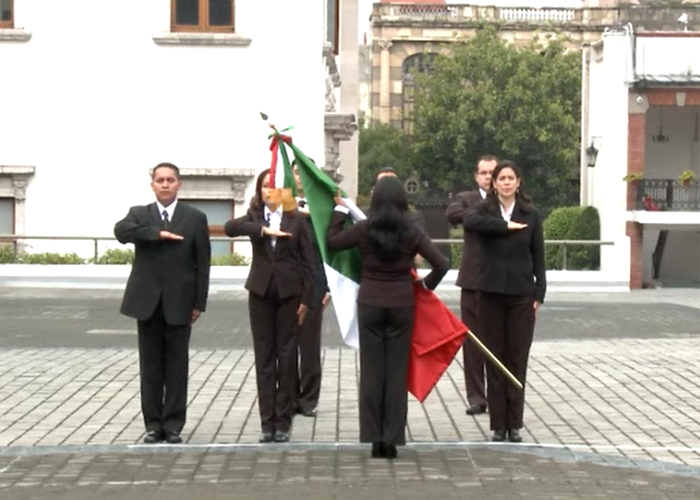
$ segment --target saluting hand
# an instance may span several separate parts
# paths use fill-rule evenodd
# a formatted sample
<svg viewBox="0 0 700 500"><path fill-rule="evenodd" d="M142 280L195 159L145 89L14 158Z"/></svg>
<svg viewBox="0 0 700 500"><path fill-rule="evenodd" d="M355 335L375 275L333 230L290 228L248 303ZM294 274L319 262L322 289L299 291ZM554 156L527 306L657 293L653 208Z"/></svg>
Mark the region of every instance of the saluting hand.
<svg viewBox="0 0 700 500"><path fill-rule="evenodd" d="M166 230L161 230L159 233L159 238L162 240L170 240L179 241L184 240L184 237Z"/></svg>
<svg viewBox="0 0 700 500"><path fill-rule="evenodd" d="M523 229L527 227L527 224L520 223L512 221L508 221L508 229L511 230L518 230Z"/></svg>
<svg viewBox="0 0 700 500"><path fill-rule="evenodd" d="M271 228L266 226L263 226L263 235L278 237L291 237L292 233L285 232L280 230Z"/></svg>

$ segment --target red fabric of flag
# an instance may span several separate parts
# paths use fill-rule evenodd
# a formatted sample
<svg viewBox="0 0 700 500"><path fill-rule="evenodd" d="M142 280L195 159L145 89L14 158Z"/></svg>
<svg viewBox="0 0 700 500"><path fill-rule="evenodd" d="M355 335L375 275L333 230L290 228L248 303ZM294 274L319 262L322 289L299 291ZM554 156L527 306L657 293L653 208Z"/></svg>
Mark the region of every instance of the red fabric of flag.
<svg viewBox="0 0 700 500"><path fill-rule="evenodd" d="M423 402L451 363L465 340L467 328L432 291L425 289L421 283L417 283L414 287L415 301L414 324L409 359L407 383L408 390L418 401Z"/></svg>

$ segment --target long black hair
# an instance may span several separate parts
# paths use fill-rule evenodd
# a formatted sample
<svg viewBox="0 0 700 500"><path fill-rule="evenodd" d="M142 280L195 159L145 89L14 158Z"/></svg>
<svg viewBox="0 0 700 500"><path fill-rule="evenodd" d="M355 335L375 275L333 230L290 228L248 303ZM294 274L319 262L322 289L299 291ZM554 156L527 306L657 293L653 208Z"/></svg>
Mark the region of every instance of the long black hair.
<svg viewBox="0 0 700 500"><path fill-rule="evenodd" d="M510 168L514 172L516 179L520 179L520 185L515 195L515 199L520 208L527 210L531 209L532 199L522 191L524 183L521 169L511 160L504 159L499 161L492 174L491 181L491 189L487 195L485 202L489 210L496 213L500 213L498 193L495 188L495 184L500 172L506 168Z"/></svg>
<svg viewBox="0 0 700 500"><path fill-rule="evenodd" d="M400 257L402 245L410 234L412 227L409 220L410 215L406 190L398 178L391 176L386 176L378 180L373 190L370 207L370 214L367 224L367 237L374 253L381 261L388 262L395 260Z"/></svg>

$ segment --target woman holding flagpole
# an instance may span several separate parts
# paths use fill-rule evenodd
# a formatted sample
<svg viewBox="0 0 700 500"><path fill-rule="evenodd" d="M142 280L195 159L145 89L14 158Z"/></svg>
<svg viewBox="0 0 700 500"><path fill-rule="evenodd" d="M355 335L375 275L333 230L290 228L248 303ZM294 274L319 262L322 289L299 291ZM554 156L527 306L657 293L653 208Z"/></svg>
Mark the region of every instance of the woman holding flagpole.
<svg viewBox="0 0 700 500"><path fill-rule="evenodd" d="M545 298L546 284L543 229L537 210L530 204L531 200L522 191L520 170L513 161L503 160L498 163L492 174L492 188L485 200L465 213L463 225L465 230L478 233L481 245L479 272L477 280L479 332L475 332L487 347L524 386L529 352L533 340L536 315ZM488 404L493 441L522 442L520 430L523 426L524 391L509 382L493 364L487 363Z"/></svg>
<svg viewBox="0 0 700 500"><path fill-rule="evenodd" d="M336 251L358 246L362 259L361 280L357 297L360 353L360 441L372 443L372 458L397 458L397 445L405 445L405 430L407 413L407 370L414 316L414 280L418 280L428 289L434 289L449 269L448 259L443 255L419 225L415 224L409 209L406 191L398 178L389 176L378 180L372 193L369 218L344 228L349 212L339 193L335 199L336 206L326 240L328 249ZM413 260L418 253L432 265L432 271L424 278L413 278Z"/></svg>
<svg viewBox="0 0 700 500"><path fill-rule="evenodd" d="M285 442L289 440L296 396L298 331L304 321L312 293L312 265L313 253L306 223L303 217L296 216L296 203L291 210L285 212L279 188L274 190L270 169L265 169L257 178L254 198L245 216L226 222L224 229L227 237L250 236L253 256L250 271L245 286L249 293L249 312L254 348L259 407L262 433L259 442Z"/></svg>

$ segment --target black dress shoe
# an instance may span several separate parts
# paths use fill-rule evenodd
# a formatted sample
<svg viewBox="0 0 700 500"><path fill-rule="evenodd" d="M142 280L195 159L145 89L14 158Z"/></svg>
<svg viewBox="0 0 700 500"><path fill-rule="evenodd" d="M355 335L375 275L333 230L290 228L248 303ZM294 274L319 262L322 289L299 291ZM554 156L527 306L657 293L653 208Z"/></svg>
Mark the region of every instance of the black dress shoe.
<svg viewBox="0 0 700 500"><path fill-rule="evenodd" d="M175 432L170 432L166 435L165 439L168 444L181 444L183 441L179 433Z"/></svg>
<svg viewBox="0 0 700 500"><path fill-rule="evenodd" d="M512 429L508 431L508 437L509 441L514 443L518 443L522 442L522 437L519 430L517 429Z"/></svg>
<svg viewBox="0 0 700 500"><path fill-rule="evenodd" d="M303 409L299 410L299 413L306 417L316 417L317 415L317 409L315 408L311 408L309 409Z"/></svg>
<svg viewBox="0 0 700 500"><path fill-rule="evenodd" d="M506 431L504 430L495 430L491 439L494 442L501 442L505 441L506 435Z"/></svg>
<svg viewBox="0 0 700 500"><path fill-rule="evenodd" d="M372 443L372 449L371 454L372 458L386 458L386 452L387 452L385 443L383 442L376 442Z"/></svg>
<svg viewBox="0 0 700 500"><path fill-rule="evenodd" d="M475 415L482 414L486 413L487 409L487 405L475 404L474 405L470 405L466 410L466 414L469 415Z"/></svg>
<svg viewBox="0 0 700 500"><path fill-rule="evenodd" d="M147 431L147 432L143 440L144 443L149 444L154 444L163 441L163 434L161 431L151 430L152 431Z"/></svg>
<svg viewBox="0 0 700 500"><path fill-rule="evenodd" d="M398 456L397 448L396 445L390 444L386 444L386 458L389 459L396 459Z"/></svg>
<svg viewBox="0 0 700 500"><path fill-rule="evenodd" d="M259 441L261 443L270 443L274 441L274 437L273 432L268 431L264 431L260 436Z"/></svg>
<svg viewBox="0 0 700 500"><path fill-rule="evenodd" d="M285 443L289 441L290 437L289 432L285 432L277 430L274 434L274 441L278 443Z"/></svg>

